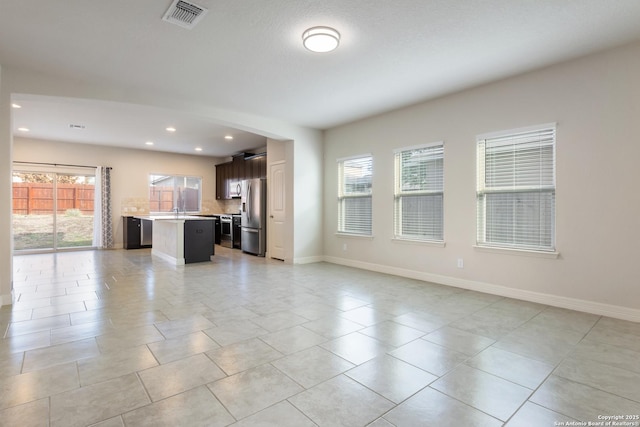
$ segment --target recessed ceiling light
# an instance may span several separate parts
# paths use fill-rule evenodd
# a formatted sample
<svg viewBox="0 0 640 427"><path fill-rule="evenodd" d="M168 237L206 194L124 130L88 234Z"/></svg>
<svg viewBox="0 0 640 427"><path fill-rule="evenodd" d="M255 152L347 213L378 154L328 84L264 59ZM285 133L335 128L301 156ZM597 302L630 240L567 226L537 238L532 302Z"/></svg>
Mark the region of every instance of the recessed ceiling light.
<svg viewBox="0 0 640 427"><path fill-rule="evenodd" d="M303 45L310 51L321 53L332 51L338 47L340 39L340 33L336 30L329 27L320 26L307 29L302 35L303 41Z"/></svg>
<svg viewBox="0 0 640 427"><path fill-rule="evenodd" d="M18 130L22 132L29 132L29 128L23 127L19 127Z"/></svg>
<svg viewBox="0 0 640 427"><path fill-rule="evenodd" d="M145 142L145 144L149 146L155 145L154 144L154 142L150 141Z"/></svg>
<svg viewBox="0 0 640 427"><path fill-rule="evenodd" d="M17 109L22 108L22 106L16 103L13 103L11 104L12 108L16 108Z"/></svg>
<svg viewBox="0 0 640 427"><path fill-rule="evenodd" d="M196 146L195 151L201 152L203 149L201 147L197 147Z"/></svg>
<svg viewBox="0 0 640 427"><path fill-rule="evenodd" d="M171 132L176 132L176 128L174 127L168 127L167 126L166 131Z"/></svg>
<svg viewBox="0 0 640 427"><path fill-rule="evenodd" d="M233 140L233 136L229 135L227 135L223 138L226 140Z"/></svg>

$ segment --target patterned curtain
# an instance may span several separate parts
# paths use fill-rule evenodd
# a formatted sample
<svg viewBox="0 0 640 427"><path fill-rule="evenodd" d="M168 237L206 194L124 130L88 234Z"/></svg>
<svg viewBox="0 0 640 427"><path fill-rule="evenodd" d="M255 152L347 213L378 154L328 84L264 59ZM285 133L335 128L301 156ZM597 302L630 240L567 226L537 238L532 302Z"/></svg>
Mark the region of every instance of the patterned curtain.
<svg viewBox="0 0 640 427"><path fill-rule="evenodd" d="M101 223L102 238L101 247L105 249L109 249L114 247L112 214L111 191L111 167L102 167L101 170L101 215L102 225Z"/></svg>
<svg viewBox="0 0 640 427"><path fill-rule="evenodd" d="M102 248L102 172L103 166L97 166L95 173L94 200L94 212L93 235L93 241L92 246L96 248Z"/></svg>

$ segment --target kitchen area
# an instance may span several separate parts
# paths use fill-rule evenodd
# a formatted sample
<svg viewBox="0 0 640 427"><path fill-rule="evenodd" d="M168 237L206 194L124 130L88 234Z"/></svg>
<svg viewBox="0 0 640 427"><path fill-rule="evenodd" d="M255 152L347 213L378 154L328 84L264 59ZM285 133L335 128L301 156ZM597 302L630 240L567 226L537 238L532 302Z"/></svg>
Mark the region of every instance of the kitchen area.
<svg viewBox="0 0 640 427"><path fill-rule="evenodd" d="M210 261L215 254L216 245L231 249L240 250L244 253L257 256L266 256L266 205L267 191L266 182L267 160L266 152L256 153L242 152L232 156L231 161L215 164L215 195L218 208L224 212L203 212L199 204L194 204L190 195L194 190L207 191L200 188L187 188L186 179L184 188L178 187L176 200L160 202L155 210L151 199L149 213L134 215L123 215L123 249L151 248L152 254L176 265ZM169 205L172 212L167 212ZM154 178L168 178L155 176Z"/></svg>

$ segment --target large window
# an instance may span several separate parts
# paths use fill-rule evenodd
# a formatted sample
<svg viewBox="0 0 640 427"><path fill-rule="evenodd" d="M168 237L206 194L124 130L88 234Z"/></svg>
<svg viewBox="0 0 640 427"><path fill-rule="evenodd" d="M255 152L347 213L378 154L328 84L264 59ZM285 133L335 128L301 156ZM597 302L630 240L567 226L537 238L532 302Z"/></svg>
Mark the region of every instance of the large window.
<svg viewBox="0 0 640 427"><path fill-rule="evenodd" d="M503 132L478 138L477 155L477 208L478 232L477 241L479 246L487 246L533 250L551 251L555 249L555 123L528 129Z"/></svg>
<svg viewBox="0 0 640 427"><path fill-rule="evenodd" d="M198 177L182 176L156 175L151 174L149 178L150 202L150 212L155 213L162 213L175 212L176 208L180 212L188 212L192 213L201 211L201 197L202 179Z"/></svg>
<svg viewBox="0 0 640 427"><path fill-rule="evenodd" d="M430 241L443 241L443 142L433 144L401 149L395 153L395 206L394 218L395 238Z"/></svg>
<svg viewBox="0 0 640 427"><path fill-rule="evenodd" d="M338 160L339 177L338 202L339 211L338 216L338 232L360 235L372 235L372 157L368 155L355 158L343 159Z"/></svg>

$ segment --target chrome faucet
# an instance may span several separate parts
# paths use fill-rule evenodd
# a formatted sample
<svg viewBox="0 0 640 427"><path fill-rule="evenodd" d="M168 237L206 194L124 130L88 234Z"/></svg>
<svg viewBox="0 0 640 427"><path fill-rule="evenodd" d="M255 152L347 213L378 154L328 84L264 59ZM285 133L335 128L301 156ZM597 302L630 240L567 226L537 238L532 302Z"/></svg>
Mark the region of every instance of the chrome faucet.
<svg viewBox="0 0 640 427"><path fill-rule="evenodd" d="M173 210L174 210L176 214L176 218L178 218L180 211L181 210L184 217L186 217L186 201L184 195L184 190L180 189L178 189L178 199L175 206Z"/></svg>

